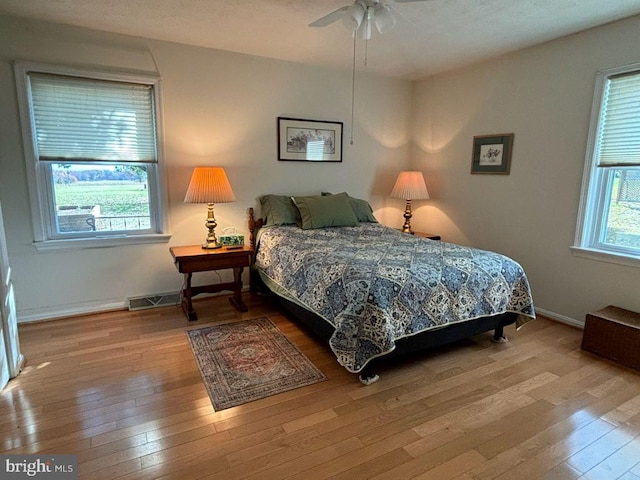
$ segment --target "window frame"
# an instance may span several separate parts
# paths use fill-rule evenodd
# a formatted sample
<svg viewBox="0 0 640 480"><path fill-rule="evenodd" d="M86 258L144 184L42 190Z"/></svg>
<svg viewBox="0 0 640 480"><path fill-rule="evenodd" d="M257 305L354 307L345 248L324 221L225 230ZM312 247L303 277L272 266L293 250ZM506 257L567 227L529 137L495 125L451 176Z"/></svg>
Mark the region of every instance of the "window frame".
<svg viewBox="0 0 640 480"><path fill-rule="evenodd" d="M14 68L23 141L34 241L33 245L39 250L67 248L99 247L132 244L168 242L171 237L169 232L167 191L164 174L163 129L161 98L161 77L146 74L95 70L28 62L16 62ZM155 112L157 163L144 163L147 168L147 183L149 187L149 203L152 228L138 233L134 231L104 232L77 232L61 235L57 232L53 182L51 162L40 161L37 156L37 141L34 135L34 120L31 115L31 99L30 84L28 76L30 72L35 72L111 81L144 84L152 87ZM92 163L88 162L72 161L71 163ZM111 162L116 165L126 162ZM137 163L127 162L129 166Z"/></svg>
<svg viewBox="0 0 640 480"><path fill-rule="evenodd" d="M640 267L640 253L635 249L604 243L602 240L603 228L607 220L607 208L610 204L614 172L624 168L638 170L640 167L623 167L619 166L603 167L597 167L597 147L602 118L602 113L605 106L605 95L607 83L611 77L635 72L640 76L640 63L626 65L598 71L596 77L583 175L580 200L574 245L570 247L575 255L592 259L629 266Z"/></svg>

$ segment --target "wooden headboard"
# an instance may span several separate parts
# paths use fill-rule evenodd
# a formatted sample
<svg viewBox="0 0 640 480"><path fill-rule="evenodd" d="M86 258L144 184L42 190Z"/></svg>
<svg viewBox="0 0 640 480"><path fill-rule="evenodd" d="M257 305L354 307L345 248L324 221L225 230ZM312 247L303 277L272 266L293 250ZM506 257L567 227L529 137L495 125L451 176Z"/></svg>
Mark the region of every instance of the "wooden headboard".
<svg viewBox="0 0 640 480"><path fill-rule="evenodd" d="M254 214L254 210L251 206L249 209L249 214L248 227L250 234L250 244L251 248L255 249L256 236L255 235L256 231L264 225L264 219L262 218L255 219Z"/></svg>

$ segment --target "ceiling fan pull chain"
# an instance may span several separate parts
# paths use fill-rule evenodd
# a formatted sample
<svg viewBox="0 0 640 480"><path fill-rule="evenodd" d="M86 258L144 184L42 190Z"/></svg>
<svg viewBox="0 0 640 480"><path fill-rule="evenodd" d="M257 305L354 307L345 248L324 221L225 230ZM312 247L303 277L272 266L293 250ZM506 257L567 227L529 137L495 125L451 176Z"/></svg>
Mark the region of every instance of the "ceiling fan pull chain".
<svg viewBox="0 0 640 480"><path fill-rule="evenodd" d="M366 69L368 62L368 40L369 39L365 40L365 51L364 66Z"/></svg>
<svg viewBox="0 0 640 480"><path fill-rule="evenodd" d="M353 52L352 75L352 91L351 114L351 125L350 144L353 145L354 118L355 100L356 71L356 50L357 32L354 32L353 39Z"/></svg>

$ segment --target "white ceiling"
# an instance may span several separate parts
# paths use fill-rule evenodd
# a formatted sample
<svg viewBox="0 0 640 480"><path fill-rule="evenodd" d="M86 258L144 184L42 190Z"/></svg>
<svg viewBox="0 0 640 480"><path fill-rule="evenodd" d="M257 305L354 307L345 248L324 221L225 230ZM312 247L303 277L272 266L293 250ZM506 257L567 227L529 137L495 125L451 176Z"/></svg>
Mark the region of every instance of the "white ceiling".
<svg viewBox="0 0 640 480"><path fill-rule="evenodd" d="M308 24L340 7L350 4L350 0L17 0L0 0L0 13L107 31L317 65L351 67L353 43L350 33L338 22L323 28L310 28ZM640 13L640 0L430 0L414 3L397 3L387 0L402 16L396 27L384 36L374 32L367 46L368 58L367 70L386 75L415 79L560 37ZM364 42L358 44L359 68L363 68Z"/></svg>

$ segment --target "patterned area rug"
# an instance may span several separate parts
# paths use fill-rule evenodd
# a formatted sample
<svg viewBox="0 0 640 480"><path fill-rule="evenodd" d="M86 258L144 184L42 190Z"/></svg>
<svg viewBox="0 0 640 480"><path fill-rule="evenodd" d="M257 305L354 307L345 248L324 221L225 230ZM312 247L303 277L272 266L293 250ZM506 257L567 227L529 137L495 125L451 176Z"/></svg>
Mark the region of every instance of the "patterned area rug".
<svg viewBox="0 0 640 480"><path fill-rule="evenodd" d="M216 325L188 330L186 332L214 408L217 411L322 381L326 378L280 331L268 318L264 317L245 321Z"/></svg>

